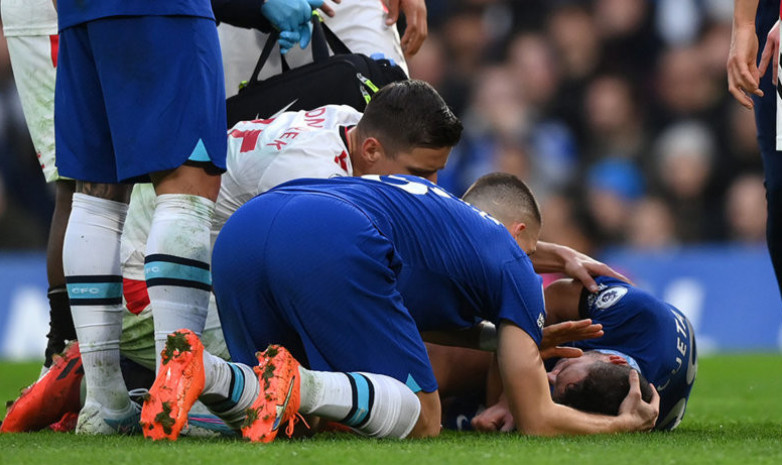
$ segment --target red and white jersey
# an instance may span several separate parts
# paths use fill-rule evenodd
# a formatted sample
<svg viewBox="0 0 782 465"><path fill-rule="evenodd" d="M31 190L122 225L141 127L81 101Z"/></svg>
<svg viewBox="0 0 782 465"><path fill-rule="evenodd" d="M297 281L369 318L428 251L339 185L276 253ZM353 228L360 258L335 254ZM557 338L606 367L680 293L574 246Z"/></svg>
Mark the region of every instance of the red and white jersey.
<svg viewBox="0 0 782 465"><path fill-rule="evenodd" d="M51 0L1 0L0 7L2 16L3 32L6 37L28 35L56 35L58 31L57 26L57 13L53 5Z"/></svg>
<svg viewBox="0 0 782 465"><path fill-rule="evenodd" d="M347 127L357 124L363 114L351 107L340 105L329 105L315 110L283 113L271 119L240 122L228 131L227 171L223 174L212 225L212 243L229 217L242 205L257 195L285 182L299 178L328 178L338 176L352 176L353 170L348 152L345 132ZM146 241L151 224L155 195L151 185L139 185L134 187L122 237L121 254L124 278L144 280L144 260Z"/></svg>
<svg viewBox="0 0 782 465"><path fill-rule="evenodd" d="M344 133L345 127L357 124L362 114L351 107L339 105L328 105L314 110L284 113L273 119L238 122L228 133L227 172L223 174L213 222L213 234L220 230L229 216L245 203L255 196L289 180L305 177L324 178L339 176L351 176L353 172Z"/></svg>

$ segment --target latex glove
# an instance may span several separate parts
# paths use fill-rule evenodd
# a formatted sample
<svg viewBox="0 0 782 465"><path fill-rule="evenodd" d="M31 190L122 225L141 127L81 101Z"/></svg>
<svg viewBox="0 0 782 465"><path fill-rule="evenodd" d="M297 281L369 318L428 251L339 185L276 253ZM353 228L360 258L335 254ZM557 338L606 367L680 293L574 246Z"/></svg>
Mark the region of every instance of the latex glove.
<svg viewBox="0 0 782 465"><path fill-rule="evenodd" d="M274 27L280 31L280 38L279 42L281 52L285 53L297 43L304 49L309 43L311 38L311 25L310 20L313 10L322 6L324 0L267 0L261 7L262 14L271 22Z"/></svg>

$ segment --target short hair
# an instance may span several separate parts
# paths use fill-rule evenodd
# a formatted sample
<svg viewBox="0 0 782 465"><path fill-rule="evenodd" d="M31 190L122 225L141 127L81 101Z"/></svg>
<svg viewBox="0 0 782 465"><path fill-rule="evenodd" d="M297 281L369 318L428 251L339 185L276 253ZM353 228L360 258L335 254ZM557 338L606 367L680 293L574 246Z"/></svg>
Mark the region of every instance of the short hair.
<svg viewBox="0 0 782 465"><path fill-rule="evenodd" d="M618 416L620 406L630 390L629 378L631 367L627 365L618 365L601 361L597 361L589 366L587 376L579 382L568 385L561 395L555 397L553 401L586 412ZM649 403L652 397L652 388L645 377L639 372L640 386L643 400Z"/></svg>
<svg viewBox="0 0 782 465"><path fill-rule="evenodd" d="M376 93L368 104L356 128L363 137L376 137L388 152L389 157L393 158L397 153L419 147L430 148L453 147L460 139L463 127L461 122L434 88L426 82L418 80L409 80L391 83L385 86Z"/></svg>
<svg viewBox="0 0 782 465"><path fill-rule="evenodd" d="M518 221L525 222L535 221L539 225L543 224L539 205L531 190L524 182L514 175L506 173L492 173L483 176L470 186L462 198L466 202L488 213L501 222L505 224Z"/></svg>

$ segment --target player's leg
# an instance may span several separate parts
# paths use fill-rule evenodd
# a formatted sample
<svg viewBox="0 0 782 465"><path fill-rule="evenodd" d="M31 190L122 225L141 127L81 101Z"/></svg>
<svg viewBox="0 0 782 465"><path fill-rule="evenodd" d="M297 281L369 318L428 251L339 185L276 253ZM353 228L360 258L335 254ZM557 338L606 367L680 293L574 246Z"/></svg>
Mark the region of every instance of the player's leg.
<svg viewBox="0 0 782 465"><path fill-rule="evenodd" d="M224 88L215 21L192 17L150 17L113 18L94 22L104 34L114 34L118 42L97 46L104 60L99 64L101 73L112 77L111 84L104 86L115 152L117 153L119 178L126 179L149 173L158 196L146 246L145 270L147 289L154 313L155 337L158 352L163 349L167 334L182 328L190 329L200 336L204 327L211 285L209 268L211 253L210 226L226 152ZM129 98L134 102L134 112L122 111ZM142 165L136 162L139 153L150 154ZM128 47L127 42L156 45L152 48L142 46ZM130 77L124 74L126 69L137 70Z"/></svg>
<svg viewBox="0 0 782 465"><path fill-rule="evenodd" d="M189 328L201 336L204 330L211 291L210 265L211 257L210 226L219 185L219 175L209 175L199 167L183 166L175 170L178 174L171 174L162 178L155 178L158 182L156 187L158 193L154 215L147 244L145 263L146 283L154 315L156 354L163 349L167 335L177 329ZM184 185L177 183L182 177L171 179L184 171L188 180Z"/></svg>
<svg viewBox="0 0 782 465"><path fill-rule="evenodd" d="M55 104L56 143L58 148L58 165L61 175L90 182L78 182L63 246L63 262L74 324L80 345L87 389L85 405L80 414L77 432L105 434L127 430L138 414L129 400L119 366L119 344L122 314L122 290L119 260L119 241L127 208L128 188L117 184L105 184L116 181L116 170L100 81L95 69L88 26L64 29L61 33Z"/></svg>
<svg viewBox="0 0 782 465"><path fill-rule="evenodd" d="M47 275L49 286L47 293L50 309L50 319L44 367L51 366L52 356L61 352L65 347L66 341L77 339L69 303L63 266L63 245L68 219L70 215L72 200L75 189L75 182L71 180L59 179L55 183L56 188L55 206L51 222L47 247Z"/></svg>
<svg viewBox="0 0 782 465"><path fill-rule="evenodd" d="M760 87L764 93L764 97L753 96L754 107L758 136L758 141L763 160L768 214L766 236L770 255L780 289L782 293L782 153L776 149L777 133L780 129L775 125L777 108L778 93L772 81L773 70L769 70L760 80ZM759 2L756 26L759 42L759 51L763 50L768 32L779 17L779 3L771 1Z"/></svg>
<svg viewBox="0 0 782 465"><path fill-rule="evenodd" d="M47 274L49 289L47 294L50 305L50 324L45 355L44 370L51 366L53 355L63 351L66 341L76 337L71 316L62 264L62 245L74 188L74 181L60 178L55 163L54 108L54 99L58 41L58 35L39 34L35 35L12 35L7 37L9 54L22 107L36 152L47 182L54 182L56 187L55 207L52 218L47 246ZM5 9L20 6L16 3L9 6L4 5L4 13L12 13Z"/></svg>

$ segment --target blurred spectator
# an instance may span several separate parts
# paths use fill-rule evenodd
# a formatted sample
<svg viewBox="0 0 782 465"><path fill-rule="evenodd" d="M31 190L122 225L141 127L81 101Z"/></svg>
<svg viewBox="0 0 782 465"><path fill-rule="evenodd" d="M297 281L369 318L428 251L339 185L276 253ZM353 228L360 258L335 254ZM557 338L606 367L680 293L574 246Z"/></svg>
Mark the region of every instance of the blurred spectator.
<svg viewBox="0 0 782 465"><path fill-rule="evenodd" d="M656 92L660 99L657 105L661 125L665 125L678 118L691 117L699 117L714 123L721 117L717 112L718 106L725 94L723 83L714 79L709 75L704 57L696 47L673 48L665 52L658 63L656 75Z"/></svg>
<svg viewBox="0 0 782 465"><path fill-rule="evenodd" d="M594 12L595 24L602 40L603 55L604 59L603 64L608 71L623 74L635 80L641 80L646 78L655 65L655 60L661 45L653 25L653 17L652 13L655 3L647 0L594 0Z"/></svg>
<svg viewBox="0 0 782 465"><path fill-rule="evenodd" d="M600 161L592 166L587 173L586 201L590 228L589 232L597 244L602 247L623 243L627 227L628 221L633 211L634 204L644 193L645 189L643 177L639 170L630 160L611 158Z"/></svg>
<svg viewBox="0 0 782 465"><path fill-rule="evenodd" d="M703 19L698 0L658 0L656 23L657 29L665 42L670 45L675 46L687 45L694 42L697 33Z"/></svg>
<svg viewBox="0 0 782 465"><path fill-rule="evenodd" d="M678 244L673 216L668 204L662 199L658 197L644 197L633 206L633 211L629 219L626 245L641 250L660 250L673 247Z"/></svg>
<svg viewBox="0 0 782 465"><path fill-rule="evenodd" d="M527 130L529 122L528 108L524 105L519 89L515 84L509 71L504 67L495 66L482 69L468 106L462 117L464 128L461 141L454 149L445 168L438 177L438 182L455 194L461 195L473 181L484 174L497 170L497 152L500 144L517 144L521 142Z"/></svg>
<svg viewBox="0 0 782 465"><path fill-rule="evenodd" d="M559 69L549 43L544 35L536 33L526 33L517 35L510 44L507 58L508 66L514 80L519 87L521 97L538 113L544 114L548 111L559 85Z"/></svg>
<svg viewBox="0 0 782 465"><path fill-rule="evenodd" d="M729 238L734 241L753 244L763 244L765 240L766 226L766 208L765 191L762 174L757 173L742 175L735 180L727 191L725 207Z"/></svg>
<svg viewBox="0 0 782 465"><path fill-rule="evenodd" d="M565 245L588 254L594 253L595 245L585 232L583 210L577 201L575 195L563 194L555 194L541 201L541 212L543 220L541 231L540 240Z"/></svg>
<svg viewBox="0 0 782 465"><path fill-rule="evenodd" d="M655 143L655 149L657 164L657 181L673 210L678 236L683 242L695 242L718 239L722 237L720 198L709 191L715 160L715 140L707 126L698 122L689 121L676 124L665 130Z"/></svg>
<svg viewBox="0 0 782 465"><path fill-rule="evenodd" d="M638 100L629 81L616 75L604 75L596 78L591 82L586 92L584 108L585 112L584 119L587 125L587 140L583 148L587 161L596 161L609 156L637 160L641 158L647 144L640 112L636 104Z"/></svg>

